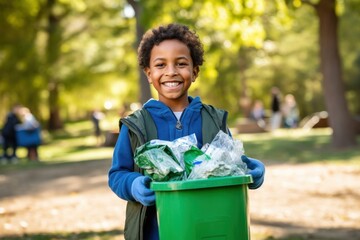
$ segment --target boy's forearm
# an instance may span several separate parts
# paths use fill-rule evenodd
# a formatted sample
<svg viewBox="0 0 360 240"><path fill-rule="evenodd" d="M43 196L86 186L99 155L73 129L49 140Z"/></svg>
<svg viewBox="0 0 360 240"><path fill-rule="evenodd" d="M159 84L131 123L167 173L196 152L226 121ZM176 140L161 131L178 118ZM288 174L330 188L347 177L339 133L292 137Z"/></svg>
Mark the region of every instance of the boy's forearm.
<svg viewBox="0 0 360 240"><path fill-rule="evenodd" d="M133 182L135 178L136 178L142 175L141 174L136 172L118 171L110 171L109 174L109 180L108 182L109 186L116 195L122 199L128 201L135 201L135 200L131 193L131 187Z"/></svg>

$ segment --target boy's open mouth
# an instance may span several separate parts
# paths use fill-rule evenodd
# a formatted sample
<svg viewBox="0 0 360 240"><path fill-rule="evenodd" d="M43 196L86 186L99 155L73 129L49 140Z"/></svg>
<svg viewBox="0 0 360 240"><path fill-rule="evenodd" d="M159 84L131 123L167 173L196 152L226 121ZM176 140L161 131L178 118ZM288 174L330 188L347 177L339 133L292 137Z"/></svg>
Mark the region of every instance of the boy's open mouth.
<svg viewBox="0 0 360 240"><path fill-rule="evenodd" d="M176 87L180 85L182 83L180 82L164 82L163 85L165 85L167 87Z"/></svg>

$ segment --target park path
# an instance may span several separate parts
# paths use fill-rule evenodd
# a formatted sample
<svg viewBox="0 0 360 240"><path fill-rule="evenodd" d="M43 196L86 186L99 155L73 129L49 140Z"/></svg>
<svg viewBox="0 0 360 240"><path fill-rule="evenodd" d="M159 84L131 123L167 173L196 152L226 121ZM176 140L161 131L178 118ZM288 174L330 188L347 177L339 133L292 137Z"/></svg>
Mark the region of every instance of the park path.
<svg viewBox="0 0 360 240"><path fill-rule="evenodd" d="M10 171L0 173L0 237L12 234L24 234L64 232L116 232L119 236L113 239L123 239L122 235L125 210L125 202L114 195L107 186L107 172L110 165L110 160L94 160L69 164L57 164L44 167ZM270 236L277 237L301 236L305 239L360 239L360 168L323 164L293 165L286 164L282 165L267 165L266 180L261 189L249 191L251 226L251 231L254 239L263 239Z"/></svg>

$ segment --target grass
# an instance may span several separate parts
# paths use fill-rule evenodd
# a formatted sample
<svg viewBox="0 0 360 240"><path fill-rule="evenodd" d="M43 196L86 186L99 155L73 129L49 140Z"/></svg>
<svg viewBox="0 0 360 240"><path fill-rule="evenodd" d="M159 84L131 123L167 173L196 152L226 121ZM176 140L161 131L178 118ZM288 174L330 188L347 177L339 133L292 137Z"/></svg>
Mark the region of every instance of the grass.
<svg viewBox="0 0 360 240"><path fill-rule="evenodd" d="M301 129L283 129L279 130L274 133L265 133L251 134L235 135L235 137L242 140L244 144L245 153L249 156L263 160L270 163L312 163L317 162L339 164L360 164L360 148L357 147L339 150L331 148L330 144L331 138L331 130L327 128L325 129L314 129L310 131L306 131ZM357 139L358 145L360 145L360 135Z"/></svg>
<svg viewBox="0 0 360 240"><path fill-rule="evenodd" d="M326 128L324 129L314 129L310 131L306 131L301 129L281 129L273 133L241 134L234 135L234 137L243 141L245 152L248 156L262 160L268 164L277 163L312 163L317 162L337 164L353 164L360 165L360 147L341 150L335 150L330 147L331 133L331 129ZM39 163L29 163L26 159L26 148L20 148L17 153L21 159L19 164L2 166L0 171L5 171L11 169L17 169L33 167L39 167L45 165L59 163L76 162L88 160L111 159L113 151L113 147L96 147L96 139L93 135L92 123L89 121L82 121L80 122L72 122L65 125L64 129L53 133L43 132L44 144L39 147L39 153L41 160ZM103 128L114 129L116 125L105 122ZM360 135L357 140L360 146Z"/></svg>
<svg viewBox="0 0 360 240"><path fill-rule="evenodd" d="M314 129L310 131L306 131L301 129L281 129L273 133L241 134L234 135L234 137L243 141L245 152L248 156L259 159L268 163L310 163L317 162L337 164L355 164L360 165L360 149L358 146L353 148L341 150L335 150L330 147L331 131L328 127L324 129ZM41 161L37 163L29 163L26 158L26 148L18 148L18 155L20 158L20 163L15 165L5 165L0 168L0 172L12 169L17 169L33 167L38 167L49 164L60 163L76 162L88 160L112 159L113 147L96 147L96 139L93 135L92 123L89 121L83 121L79 122L72 122L65 125L64 129L50 134L43 130L43 136L44 144L39 147L39 153ZM113 129L117 127L109 121L102 124L105 129ZM357 140L360 146L360 135Z"/></svg>

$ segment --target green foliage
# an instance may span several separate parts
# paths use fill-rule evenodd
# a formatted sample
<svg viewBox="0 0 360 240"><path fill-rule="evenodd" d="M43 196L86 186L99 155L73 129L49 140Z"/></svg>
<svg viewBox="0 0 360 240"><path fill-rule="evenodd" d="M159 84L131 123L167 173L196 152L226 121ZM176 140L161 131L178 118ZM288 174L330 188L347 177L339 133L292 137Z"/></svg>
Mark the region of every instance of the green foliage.
<svg viewBox="0 0 360 240"><path fill-rule="evenodd" d="M3 107L0 112L2 118L13 103L19 102L29 106L40 119L48 119L49 84L54 82L59 85L61 115L71 119L85 116L91 108L103 108L104 102L109 101L118 109L137 100L139 91L136 52L136 18L123 15L125 6L129 7L126 1L104 0L79 0L75 1L57 0L53 12L59 24L56 30L58 35L53 36L54 49L49 49L47 22L48 10L44 0L8 1L0 0L0 30L4 33L0 39L0 99ZM257 99L263 100L267 109L270 103L269 89L275 85L279 86L284 94L293 92L298 102L302 116L318 111L324 110L323 95L319 72L317 33L317 20L312 8L305 6L298 8L299 1L289 1L290 5L297 6L296 12L286 6L286 1L229 0L225 1L208 0L199 2L190 0L180 2L172 0L165 2L150 0L135 2L143 8L139 21L145 29L161 24L176 22L187 24L199 34L205 49L205 64L201 68L200 75L191 90L191 94L200 96L207 102L228 110L233 118L244 114L239 105L240 96L245 93L251 102ZM357 40L360 33L357 28L347 26L357 26L360 18L357 10L360 5L358 0L343 1L339 33L343 60L344 76L347 88L347 97L352 113L360 113L359 95L359 48Z"/></svg>
<svg viewBox="0 0 360 240"><path fill-rule="evenodd" d="M34 105L40 100L39 95L44 82L39 78L31 79L31 76L38 74L40 70L38 66L40 65L39 55L34 48L33 45L36 34L34 30L37 26L36 22L39 6L39 2L27 1L20 2L16 1L2 1L0 4L1 9L0 20L0 28L3 34L0 40L0 91L2 106L7 106L18 101L28 101ZM26 89L28 89L28 94L19 94ZM16 94L19 96L14 96Z"/></svg>
<svg viewBox="0 0 360 240"><path fill-rule="evenodd" d="M340 22L339 33L340 45L342 56L344 72L344 78L346 85L348 102L350 103L349 106L352 112L358 115L360 114L360 54L358 45L356 41L356 36L360 36L360 29L356 27L360 22L360 16L359 12L360 6L360 1L345 1L345 12L341 15Z"/></svg>

